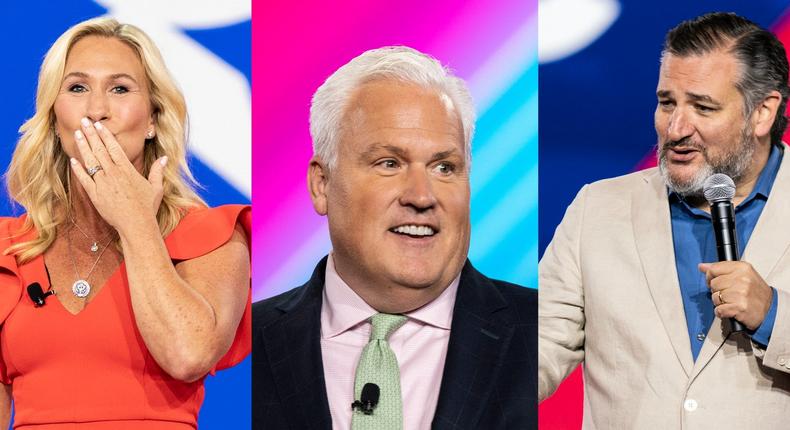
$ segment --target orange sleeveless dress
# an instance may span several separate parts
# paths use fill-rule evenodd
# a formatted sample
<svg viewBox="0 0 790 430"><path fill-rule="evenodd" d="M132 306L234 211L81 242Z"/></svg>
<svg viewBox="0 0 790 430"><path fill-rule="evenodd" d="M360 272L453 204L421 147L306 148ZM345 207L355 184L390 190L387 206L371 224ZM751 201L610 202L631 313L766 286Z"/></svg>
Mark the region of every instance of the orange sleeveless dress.
<svg viewBox="0 0 790 430"><path fill-rule="evenodd" d="M26 292L27 285L37 281L46 292L50 285L42 255L19 267L14 257L0 254L0 381L12 385L15 409L14 428L28 430L104 429L123 430L180 430L196 428L198 412L204 397L203 379L188 384L171 377L160 368L148 351L136 327L125 268L123 262L84 310L75 315L67 311L55 296L49 296L44 307L36 308ZM174 263L198 257L218 248L229 240L237 223L245 228L249 242L251 227L250 206L228 205L209 209L197 209L188 213L164 242ZM230 367L242 361L251 351L251 314L249 301L230 350L217 364L214 370ZM22 218L0 218L0 253L12 243L9 238L24 222ZM31 233L14 241L27 240L36 233Z"/></svg>

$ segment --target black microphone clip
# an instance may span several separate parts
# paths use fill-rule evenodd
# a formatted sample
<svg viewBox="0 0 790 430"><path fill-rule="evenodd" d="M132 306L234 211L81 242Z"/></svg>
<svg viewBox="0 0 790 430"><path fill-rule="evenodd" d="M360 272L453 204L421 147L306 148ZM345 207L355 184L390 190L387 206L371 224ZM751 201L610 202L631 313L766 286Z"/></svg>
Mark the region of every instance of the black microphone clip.
<svg viewBox="0 0 790 430"><path fill-rule="evenodd" d="M372 415L373 411L379 402L380 392L380 388L375 383L367 383L363 386L360 398L360 400L355 400L352 404L352 410L358 410L367 415Z"/></svg>
<svg viewBox="0 0 790 430"><path fill-rule="evenodd" d="M30 298L33 302L35 307L41 307L45 305L45 301L46 297L50 296L55 294L55 291L51 289L45 293L44 293L40 284L35 282L27 286L27 292Z"/></svg>

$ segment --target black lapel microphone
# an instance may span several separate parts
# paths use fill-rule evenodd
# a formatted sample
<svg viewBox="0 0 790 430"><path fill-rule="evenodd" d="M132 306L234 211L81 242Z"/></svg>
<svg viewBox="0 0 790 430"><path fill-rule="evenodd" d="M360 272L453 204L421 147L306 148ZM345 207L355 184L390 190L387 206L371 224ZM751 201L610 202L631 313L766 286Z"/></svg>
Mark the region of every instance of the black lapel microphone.
<svg viewBox="0 0 790 430"><path fill-rule="evenodd" d="M48 296L56 294L54 290L50 290L44 293L40 284L35 282L27 286L27 292L30 298L34 303L35 307L41 307L45 305L45 300Z"/></svg>
<svg viewBox="0 0 790 430"><path fill-rule="evenodd" d="M725 174L719 173L709 176L705 181L703 187L703 193L710 206L711 217L717 248L718 261L739 261L739 257L734 210L732 199L735 195L736 188L732 179ZM744 331L744 326L733 318L728 319L730 327L730 332L735 333Z"/></svg>
<svg viewBox="0 0 790 430"><path fill-rule="evenodd" d="M355 400L352 404L352 410L357 409L366 415L371 415L373 412L379 401L380 394L380 390L379 386L373 383L367 383L363 386L360 397L360 400Z"/></svg>

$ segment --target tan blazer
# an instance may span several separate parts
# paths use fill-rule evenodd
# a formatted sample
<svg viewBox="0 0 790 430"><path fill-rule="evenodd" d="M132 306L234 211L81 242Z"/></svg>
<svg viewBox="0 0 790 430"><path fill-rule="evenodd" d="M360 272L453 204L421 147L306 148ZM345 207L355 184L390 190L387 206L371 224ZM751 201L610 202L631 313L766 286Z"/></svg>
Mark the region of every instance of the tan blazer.
<svg viewBox="0 0 790 430"><path fill-rule="evenodd" d="M725 339L721 319L715 318L697 360L693 361L675 264L667 191L656 168L585 185L569 207L539 265L539 399L549 397L564 378L582 361L585 374L584 429L790 429L790 162L786 153L767 202L742 258L751 263L762 277L779 292L777 316L769 345L764 351L743 335L733 335Z"/></svg>

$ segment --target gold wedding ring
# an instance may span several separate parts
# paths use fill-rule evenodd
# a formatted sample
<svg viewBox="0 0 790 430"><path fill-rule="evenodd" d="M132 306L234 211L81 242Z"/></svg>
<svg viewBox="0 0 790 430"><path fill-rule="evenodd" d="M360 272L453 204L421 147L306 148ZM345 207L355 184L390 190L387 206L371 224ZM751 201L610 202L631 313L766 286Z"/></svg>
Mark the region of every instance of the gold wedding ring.
<svg viewBox="0 0 790 430"><path fill-rule="evenodd" d="M728 303L723 299L722 291L721 290L717 292L719 297L720 305Z"/></svg>
<svg viewBox="0 0 790 430"><path fill-rule="evenodd" d="M103 170L102 166L98 165L90 168L87 171L87 172L91 178L92 177L98 172L101 170Z"/></svg>

